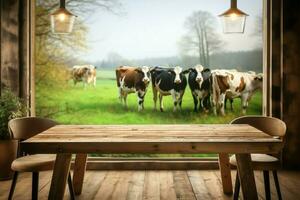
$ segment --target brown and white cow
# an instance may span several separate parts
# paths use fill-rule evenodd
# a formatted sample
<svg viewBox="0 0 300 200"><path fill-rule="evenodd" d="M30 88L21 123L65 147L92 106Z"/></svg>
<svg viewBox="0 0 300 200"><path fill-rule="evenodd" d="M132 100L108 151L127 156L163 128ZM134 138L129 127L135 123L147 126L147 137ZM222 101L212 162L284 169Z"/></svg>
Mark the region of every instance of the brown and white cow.
<svg viewBox="0 0 300 200"><path fill-rule="evenodd" d="M121 66L116 69L116 75L117 85L119 89L119 97L120 101L124 103L124 104L127 109L127 95L131 93L136 93L138 98L138 111L140 111L145 108L144 107L144 97L145 97L150 80L150 70L148 66L139 67Z"/></svg>
<svg viewBox="0 0 300 200"><path fill-rule="evenodd" d="M212 70L212 103L214 114L217 114L218 109L223 116L225 113L224 108L225 102L225 98L232 99L237 98L241 98L242 112L245 115L248 104L256 90L261 89L262 87L263 74L259 74L244 72L238 72L234 70Z"/></svg>
<svg viewBox="0 0 300 200"><path fill-rule="evenodd" d="M75 86L77 83L82 81L84 85L85 88L87 84L93 84L94 88L96 85L96 67L92 65L75 65L77 66L73 66L72 71L72 78Z"/></svg>

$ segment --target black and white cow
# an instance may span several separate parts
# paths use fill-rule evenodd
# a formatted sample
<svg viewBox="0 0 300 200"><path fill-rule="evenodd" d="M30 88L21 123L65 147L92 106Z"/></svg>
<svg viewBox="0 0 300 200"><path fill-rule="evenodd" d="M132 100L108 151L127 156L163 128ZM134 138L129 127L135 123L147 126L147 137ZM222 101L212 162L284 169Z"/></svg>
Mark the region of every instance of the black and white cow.
<svg viewBox="0 0 300 200"><path fill-rule="evenodd" d="M184 74L184 73L183 69L179 66L174 67L176 68L172 68L156 67L151 70L152 87L153 91L154 109L156 109L157 101L157 93L159 93L160 111L163 112L163 96L171 95L173 97L174 107L173 111L176 111L178 106L179 106L180 110L181 110L182 103L182 99L187 85L187 80Z"/></svg>
<svg viewBox="0 0 300 200"><path fill-rule="evenodd" d="M121 66L116 69L116 75L117 85L119 89L119 98L121 102L124 101L124 104L127 109L127 95L131 93L136 93L138 98L138 111L140 111L145 108L144 107L144 97L145 97L150 80L150 74L149 67L146 66L140 67Z"/></svg>
<svg viewBox="0 0 300 200"><path fill-rule="evenodd" d="M206 69L201 65L196 65L195 67L188 69L189 73L188 77L188 81L189 87L190 87L194 102L194 112L197 112L202 109L207 112L210 107L210 97L211 85L211 81L210 76L211 78L211 73L210 69L206 68ZM198 100L199 102L199 110L198 107Z"/></svg>

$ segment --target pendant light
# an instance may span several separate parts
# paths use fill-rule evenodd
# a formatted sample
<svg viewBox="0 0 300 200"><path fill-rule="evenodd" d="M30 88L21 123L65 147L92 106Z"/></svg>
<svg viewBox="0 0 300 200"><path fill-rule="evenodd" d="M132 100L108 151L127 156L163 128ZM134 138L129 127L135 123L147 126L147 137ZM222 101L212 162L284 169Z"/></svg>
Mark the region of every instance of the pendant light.
<svg viewBox="0 0 300 200"><path fill-rule="evenodd" d="M74 15L69 11L65 8L65 0L60 0L60 6L57 10L52 13L50 17L51 21L51 29L53 33L58 34L67 34L72 32L73 27L76 16Z"/></svg>
<svg viewBox="0 0 300 200"><path fill-rule="evenodd" d="M231 0L231 5L230 9L229 9L220 15L219 16L221 19L224 33L244 33L245 26L247 14L237 8L237 0Z"/></svg>

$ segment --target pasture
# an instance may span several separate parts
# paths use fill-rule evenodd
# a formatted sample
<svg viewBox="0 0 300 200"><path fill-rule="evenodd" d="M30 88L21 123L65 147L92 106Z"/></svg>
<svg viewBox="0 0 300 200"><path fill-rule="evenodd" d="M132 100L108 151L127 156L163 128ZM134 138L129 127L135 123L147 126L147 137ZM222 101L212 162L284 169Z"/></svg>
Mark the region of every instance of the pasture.
<svg viewBox="0 0 300 200"><path fill-rule="evenodd" d="M69 82L67 87L53 91L49 88L39 89L37 93L36 105L38 114L49 117L65 124L173 124L194 123L198 124L221 123L227 123L241 114L240 103L240 99L235 99L234 104L234 113L229 110L229 101L226 112L226 116L214 116L211 112L207 114L203 113L193 113L193 99L188 85L183 100L182 111L173 112L173 104L171 96L164 97L164 102L165 112L153 111L152 89L150 84L145 99L145 109L141 112L137 112L137 98L135 94L128 95L128 109L124 108L119 101L118 96L118 90L116 84L114 71L103 71L101 70L97 72L97 84L95 88L89 85L85 90L80 82L75 87L72 81ZM261 114L262 110L262 96L258 91L253 97L249 104L247 114Z"/></svg>
<svg viewBox="0 0 300 200"><path fill-rule="evenodd" d="M128 109L125 109L118 99L118 91L116 83L114 71L103 71L101 70L97 72L97 84L95 88L89 84L85 90L80 82L75 87L71 79L65 88L56 89L46 88L37 88L36 96L36 105L37 115L51 118L63 124L195 124L228 123L233 119L241 115L240 100L235 98L234 105L234 113L229 110L229 101L226 112L226 116L214 116L212 112L207 114L203 113L193 113L193 99L188 85L183 100L182 111L173 112L173 102L171 96L164 97L164 104L165 112L153 111L152 89L150 84L145 99L145 110L138 112L138 107L136 94L130 94L128 97ZM247 114L261 114L262 110L262 95L259 91L253 97L248 107ZM205 154L193 155L194 156L206 156Z"/></svg>

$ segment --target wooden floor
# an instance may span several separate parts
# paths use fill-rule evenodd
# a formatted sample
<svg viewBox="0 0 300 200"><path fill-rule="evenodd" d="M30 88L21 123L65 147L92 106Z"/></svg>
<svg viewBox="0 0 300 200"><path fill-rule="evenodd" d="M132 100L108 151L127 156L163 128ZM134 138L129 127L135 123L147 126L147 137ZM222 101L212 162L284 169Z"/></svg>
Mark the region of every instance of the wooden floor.
<svg viewBox="0 0 300 200"><path fill-rule="evenodd" d="M182 200L205 199L232 199L232 196L227 196L223 194L221 186L221 178L218 170L192 170L190 171L87 171L84 183L83 194L76 197L81 200L95 199L100 200L113 199L119 200L128 199L163 199L167 200L178 199ZM283 196L283 199L289 200L300 199L300 172L282 171L278 173ZM16 188L14 199L26 200L31 198L31 174L27 173L21 173ZM39 199L47 199L51 176L51 172L43 172L40 174L39 195ZM256 178L256 182L260 199L264 199L264 192L263 181L261 172L255 172ZM11 181L2 181L0 184L0 199L7 199L7 197ZM272 175L271 180L272 199L277 199ZM68 189L66 190L65 199L69 199ZM235 171L232 171L233 182L234 181Z"/></svg>

